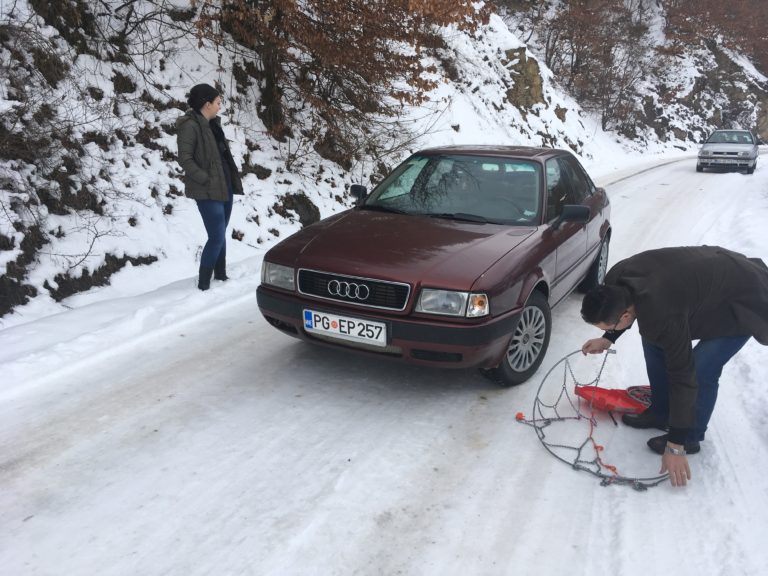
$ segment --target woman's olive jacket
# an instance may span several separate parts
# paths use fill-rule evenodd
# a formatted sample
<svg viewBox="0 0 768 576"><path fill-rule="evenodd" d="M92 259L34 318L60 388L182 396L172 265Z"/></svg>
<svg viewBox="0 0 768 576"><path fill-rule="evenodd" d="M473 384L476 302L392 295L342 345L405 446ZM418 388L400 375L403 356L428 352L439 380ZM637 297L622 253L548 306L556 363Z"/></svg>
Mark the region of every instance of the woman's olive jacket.
<svg viewBox="0 0 768 576"><path fill-rule="evenodd" d="M176 120L177 136L178 160L184 172L185 196L198 200L212 200L227 201L229 197L227 182L218 146L209 122L205 117L191 109ZM225 157L230 169L233 190L235 194L243 194L242 183L228 145L225 140ZM219 122L218 117L210 122Z"/></svg>

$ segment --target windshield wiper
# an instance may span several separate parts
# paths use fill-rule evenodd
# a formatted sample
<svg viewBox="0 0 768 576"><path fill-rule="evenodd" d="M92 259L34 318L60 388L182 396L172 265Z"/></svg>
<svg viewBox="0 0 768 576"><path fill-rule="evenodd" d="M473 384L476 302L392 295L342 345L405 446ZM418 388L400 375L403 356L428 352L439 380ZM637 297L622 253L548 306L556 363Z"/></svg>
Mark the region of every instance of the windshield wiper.
<svg viewBox="0 0 768 576"><path fill-rule="evenodd" d="M430 217L454 220L481 223L492 223L494 222L482 216L466 213L424 213L423 215Z"/></svg>
<svg viewBox="0 0 768 576"><path fill-rule="evenodd" d="M364 210L377 211L400 214L409 214L406 211L381 205L372 205L364 204L359 207L360 210Z"/></svg>

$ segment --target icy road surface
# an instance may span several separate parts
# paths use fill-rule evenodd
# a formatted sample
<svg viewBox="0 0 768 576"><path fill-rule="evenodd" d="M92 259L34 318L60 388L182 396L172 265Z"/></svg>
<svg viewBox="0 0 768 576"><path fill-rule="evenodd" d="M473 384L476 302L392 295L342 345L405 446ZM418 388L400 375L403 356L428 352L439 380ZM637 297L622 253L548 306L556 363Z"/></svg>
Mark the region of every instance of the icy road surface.
<svg viewBox="0 0 768 576"><path fill-rule="evenodd" d="M504 391L472 371L427 370L314 347L278 333L261 318L255 300L259 259L237 264L231 281L203 294L188 280L139 296L96 303L0 331L0 569L2 576L53 575L441 575L728 576L765 574L768 561L768 351L751 341L724 371L720 399L701 453L690 458L694 480L682 490L665 483L642 493L625 486L602 487L597 478L554 459L540 444L533 429L514 420L517 411L529 415L537 388L549 367L597 333L579 318L580 297L575 294L555 310L553 340L542 368L530 383ZM696 173L693 160L671 164L609 186L615 224L610 263L641 250L672 245L718 244L768 260L768 162L761 162L755 175ZM652 433L601 422L606 460L619 463L623 474L654 476L661 462L644 445ZM615 387L646 383L637 330L622 337L611 360Z"/></svg>

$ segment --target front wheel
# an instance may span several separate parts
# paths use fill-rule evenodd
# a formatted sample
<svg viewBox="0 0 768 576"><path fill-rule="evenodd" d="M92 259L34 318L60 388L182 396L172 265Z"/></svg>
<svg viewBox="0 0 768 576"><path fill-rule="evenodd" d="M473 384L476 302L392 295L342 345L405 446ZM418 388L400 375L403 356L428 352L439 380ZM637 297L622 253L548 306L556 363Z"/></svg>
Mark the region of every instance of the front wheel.
<svg viewBox="0 0 768 576"><path fill-rule="evenodd" d="M504 387L516 386L525 382L534 374L541 364L548 348L551 332L551 313L547 298L540 292L534 290L526 303L514 332L510 340L506 354L498 366L483 372Z"/></svg>
<svg viewBox="0 0 768 576"><path fill-rule="evenodd" d="M703 167L699 164L697 164L696 169L697 172L703 172Z"/></svg>

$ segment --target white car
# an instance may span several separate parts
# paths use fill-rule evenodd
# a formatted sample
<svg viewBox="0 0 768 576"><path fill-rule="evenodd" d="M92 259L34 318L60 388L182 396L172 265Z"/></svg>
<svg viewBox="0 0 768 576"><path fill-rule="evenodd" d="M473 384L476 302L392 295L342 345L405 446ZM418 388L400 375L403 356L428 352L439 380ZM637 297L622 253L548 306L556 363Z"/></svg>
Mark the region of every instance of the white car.
<svg viewBox="0 0 768 576"><path fill-rule="evenodd" d="M756 166L757 158L759 154L758 147L759 142L749 130L716 130L708 138L698 153L698 159L696 168L697 172L702 172L706 168L725 170L745 170L747 174L752 174Z"/></svg>

